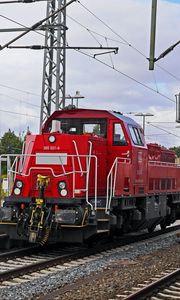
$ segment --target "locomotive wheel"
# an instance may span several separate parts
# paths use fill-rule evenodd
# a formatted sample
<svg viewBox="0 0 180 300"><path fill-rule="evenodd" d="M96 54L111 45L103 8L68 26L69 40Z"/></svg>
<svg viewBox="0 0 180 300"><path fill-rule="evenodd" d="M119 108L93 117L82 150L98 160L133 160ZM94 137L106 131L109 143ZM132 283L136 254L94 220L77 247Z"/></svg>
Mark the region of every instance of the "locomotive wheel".
<svg viewBox="0 0 180 300"><path fill-rule="evenodd" d="M167 225L166 226L166 222L167 221L163 220L160 222L160 226L161 230L165 230Z"/></svg>
<svg viewBox="0 0 180 300"><path fill-rule="evenodd" d="M148 227L148 231L149 233L153 233L156 227L156 225L151 225L153 226Z"/></svg>

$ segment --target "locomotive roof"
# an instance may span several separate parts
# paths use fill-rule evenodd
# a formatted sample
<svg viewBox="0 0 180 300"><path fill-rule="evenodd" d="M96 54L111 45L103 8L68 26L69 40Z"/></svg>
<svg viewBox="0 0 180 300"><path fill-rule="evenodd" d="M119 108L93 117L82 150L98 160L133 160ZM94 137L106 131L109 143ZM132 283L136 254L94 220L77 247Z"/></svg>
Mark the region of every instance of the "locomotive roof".
<svg viewBox="0 0 180 300"><path fill-rule="evenodd" d="M137 127L141 127L140 125L131 118L123 115L123 114L118 113L113 111L109 111L109 113L110 113L116 117L117 118L128 124L133 125L135 125Z"/></svg>
<svg viewBox="0 0 180 300"><path fill-rule="evenodd" d="M61 117L66 118L107 118L111 119L113 116L113 119L116 118L122 121L127 124L133 125L137 127L142 127L137 123L132 119L132 118L124 116L123 114L119 112L103 110L93 109L88 109L76 108L74 109L66 109L58 111L56 111L50 116L46 122L45 121L44 128L45 128L48 123L54 119L61 118Z"/></svg>

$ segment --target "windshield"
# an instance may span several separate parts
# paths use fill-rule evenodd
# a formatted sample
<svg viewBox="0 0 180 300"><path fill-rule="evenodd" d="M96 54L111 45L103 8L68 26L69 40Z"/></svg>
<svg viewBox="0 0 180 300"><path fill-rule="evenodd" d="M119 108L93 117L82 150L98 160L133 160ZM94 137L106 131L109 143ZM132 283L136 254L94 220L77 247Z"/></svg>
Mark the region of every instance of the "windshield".
<svg viewBox="0 0 180 300"><path fill-rule="evenodd" d="M56 126L60 129L58 131L62 133L69 134L81 135L84 134L90 134L100 136L106 138L107 136L107 120L105 119L92 119L94 118L88 119L64 118L62 119L56 119L56 122L60 123L59 124L59 126ZM47 132L51 132L53 131L52 127L53 120L49 125L46 131Z"/></svg>

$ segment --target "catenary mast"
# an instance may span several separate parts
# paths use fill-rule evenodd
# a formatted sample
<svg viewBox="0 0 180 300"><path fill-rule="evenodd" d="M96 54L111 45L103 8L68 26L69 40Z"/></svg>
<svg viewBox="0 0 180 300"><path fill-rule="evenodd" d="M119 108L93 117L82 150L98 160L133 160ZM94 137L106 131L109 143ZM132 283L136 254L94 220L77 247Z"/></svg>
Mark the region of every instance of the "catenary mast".
<svg viewBox="0 0 180 300"><path fill-rule="evenodd" d="M65 74L66 66L65 68L66 60L66 53L65 48L58 49L53 47L66 46L66 7L56 15L47 20L46 24L47 28L45 34L45 46L48 48L44 50L43 80L42 83L41 110L40 117L40 131L42 126L42 125L54 110L62 109L65 105ZM66 5L66 0L52 0L47 2L47 17L51 15L54 11Z"/></svg>

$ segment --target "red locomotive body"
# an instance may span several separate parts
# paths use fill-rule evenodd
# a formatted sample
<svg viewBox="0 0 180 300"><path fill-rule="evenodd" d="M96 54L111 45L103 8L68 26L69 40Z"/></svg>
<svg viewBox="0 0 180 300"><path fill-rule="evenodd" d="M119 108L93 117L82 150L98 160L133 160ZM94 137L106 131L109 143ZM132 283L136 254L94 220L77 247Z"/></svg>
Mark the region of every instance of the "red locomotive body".
<svg viewBox="0 0 180 300"><path fill-rule="evenodd" d="M11 239L43 243L60 241L65 242L82 242L98 234L120 233L138 230L146 228L151 232L158 223L163 228L176 220L180 215L180 169L175 163L175 156L173 152L155 144L146 145L142 129L136 122L120 113L101 110L75 109L55 111L45 123L41 135L27 135L23 153L13 160L13 166L9 169L10 193L5 199L4 206L0 211L0 227L8 234Z"/></svg>

